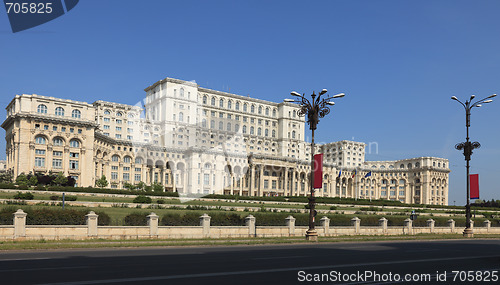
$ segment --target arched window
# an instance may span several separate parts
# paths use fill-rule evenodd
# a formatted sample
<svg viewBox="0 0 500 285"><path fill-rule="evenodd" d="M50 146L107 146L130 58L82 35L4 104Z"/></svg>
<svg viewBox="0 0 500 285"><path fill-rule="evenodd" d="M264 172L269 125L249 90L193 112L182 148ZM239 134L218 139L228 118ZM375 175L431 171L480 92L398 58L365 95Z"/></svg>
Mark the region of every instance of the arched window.
<svg viewBox="0 0 500 285"><path fill-rule="evenodd" d="M262 134L262 129L259 127L257 131L257 135L261 136Z"/></svg>
<svg viewBox="0 0 500 285"><path fill-rule="evenodd" d="M35 138L35 143L38 144L42 144L42 145L46 144L46 140L45 137L41 136L39 136Z"/></svg>
<svg viewBox="0 0 500 285"><path fill-rule="evenodd" d="M38 113L45 114L47 113L47 106L43 104L39 104L41 105L38 105L37 110Z"/></svg>
<svg viewBox="0 0 500 285"><path fill-rule="evenodd" d="M202 100L203 104L207 104L207 97L208 96L204 95Z"/></svg>
<svg viewBox="0 0 500 285"><path fill-rule="evenodd" d="M211 164L210 163L206 163L204 166L205 169L209 170L211 168Z"/></svg>
<svg viewBox="0 0 500 285"><path fill-rule="evenodd" d="M53 145L56 146L63 146L64 142L62 138L58 137L57 137L53 139Z"/></svg>
<svg viewBox="0 0 500 285"><path fill-rule="evenodd" d="M232 102L230 99L227 104L227 108L230 109L232 108Z"/></svg>
<svg viewBox="0 0 500 285"><path fill-rule="evenodd" d="M248 126L244 125L242 130L245 135L247 132L247 127Z"/></svg>
<svg viewBox="0 0 500 285"><path fill-rule="evenodd" d="M412 168L412 164L410 163L409 162L407 166L409 170L410 169Z"/></svg>
<svg viewBox="0 0 500 285"><path fill-rule="evenodd" d="M219 130L223 130L223 122L221 122L223 121L219 122Z"/></svg>
<svg viewBox="0 0 500 285"><path fill-rule="evenodd" d="M276 109L273 109L273 117L276 117Z"/></svg>
<svg viewBox="0 0 500 285"><path fill-rule="evenodd" d="M81 114L80 110L75 109L73 110L72 111L72 118L81 118Z"/></svg>
<svg viewBox="0 0 500 285"><path fill-rule="evenodd" d="M404 164L401 164L400 167L400 169L404 169Z"/></svg>
<svg viewBox="0 0 500 285"><path fill-rule="evenodd" d="M215 101L216 101L215 97L212 97L211 100L211 105L214 106L215 106Z"/></svg>
<svg viewBox="0 0 500 285"><path fill-rule="evenodd" d="M240 109L240 103L237 101L235 104L235 109L238 110Z"/></svg>
<svg viewBox="0 0 500 285"><path fill-rule="evenodd" d="M255 105L251 105L251 113L254 113L255 111Z"/></svg>
<svg viewBox="0 0 500 285"><path fill-rule="evenodd" d="M70 147L76 148L80 147L80 142L78 140L74 139L73 138L70 142Z"/></svg>
<svg viewBox="0 0 500 285"><path fill-rule="evenodd" d="M128 116L128 118L133 119L134 118L134 114L133 113L129 113Z"/></svg>
<svg viewBox="0 0 500 285"><path fill-rule="evenodd" d="M129 156L125 156L123 162L126 163L130 163L131 161L131 157Z"/></svg>
<svg viewBox="0 0 500 285"><path fill-rule="evenodd" d="M210 127L211 129L215 129L215 121L213 120L211 120Z"/></svg>
<svg viewBox="0 0 500 285"><path fill-rule="evenodd" d="M295 139L296 133L295 131L292 131L292 138Z"/></svg>
<svg viewBox="0 0 500 285"><path fill-rule="evenodd" d="M294 119L296 116L296 112L297 111L293 110L293 115Z"/></svg>
<svg viewBox="0 0 500 285"><path fill-rule="evenodd" d="M179 115L179 122L183 122L183 112L180 112Z"/></svg>
<svg viewBox="0 0 500 285"><path fill-rule="evenodd" d="M143 163L143 159L139 157L135 159L135 163L138 164L142 164Z"/></svg>
<svg viewBox="0 0 500 285"><path fill-rule="evenodd" d="M254 128L252 125L250 128L250 134L252 134L253 136L254 132Z"/></svg>
<svg viewBox="0 0 500 285"><path fill-rule="evenodd" d="M184 89L182 88L180 88L180 97L184 97Z"/></svg>
<svg viewBox="0 0 500 285"><path fill-rule="evenodd" d="M277 135L276 134L275 130L272 130L272 136L273 138Z"/></svg>
<svg viewBox="0 0 500 285"><path fill-rule="evenodd" d="M267 129L265 129L265 135L266 137L269 136L269 130Z"/></svg>
<svg viewBox="0 0 500 285"><path fill-rule="evenodd" d="M399 182L400 185L404 185L405 184L405 180L404 179L400 179Z"/></svg>
<svg viewBox="0 0 500 285"><path fill-rule="evenodd" d="M258 109L258 114L262 114L262 106L259 106Z"/></svg>
<svg viewBox="0 0 500 285"><path fill-rule="evenodd" d="M247 112L247 106L246 102L243 106L243 111L246 112Z"/></svg>
<svg viewBox="0 0 500 285"><path fill-rule="evenodd" d="M224 101L225 100L221 99L219 101L219 107L222 108L224 107Z"/></svg>
<svg viewBox="0 0 500 285"><path fill-rule="evenodd" d="M202 127L206 128L207 127L207 123L206 119L202 119Z"/></svg>
<svg viewBox="0 0 500 285"><path fill-rule="evenodd" d="M268 116L269 116L269 108L266 108L265 111L265 115Z"/></svg>
<svg viewBox="0 0 500 285"><path fill-rule="evenodd" d="M122 113L121 112L117 112L116 115L118 117L122 117Z"/></svg>
<svg viewBox="0 0 500 285"><path fill-rule="evenodd" d="M58 116L64 116L64 109L61 107L57 107L55 110L55 115Z"/></svg>
<svg viewBox="0 0 500 285"><path fill-rule="evenodd" d="M227 131L231 131L231 123L227 123L226 129Z"/></svg>
<svg viewBox="0 0 500 285"><path fill-rule="evenodd" d="M112 157L112 161L114 162L118 162L120 159L121 158L117 155L113 155Z"/></svg>
<svg viewBox="0 0 500 285"><path fill-rule="evenodd" d="M109 110L105 110L104 113L104 115L110 115L110 111Z"/></svg>
<svg viewBox="0 0 500 285"><path fill-rule="evenodd" d="M239 130L239 124L235 124L235 132L238 132Z"/></svg>
<svg viewBox="0 0 500 285"><path fill-rule="evenodd" d="M416 162L415 167L418 168L420 167L420 163L418 162Z"/></svg>

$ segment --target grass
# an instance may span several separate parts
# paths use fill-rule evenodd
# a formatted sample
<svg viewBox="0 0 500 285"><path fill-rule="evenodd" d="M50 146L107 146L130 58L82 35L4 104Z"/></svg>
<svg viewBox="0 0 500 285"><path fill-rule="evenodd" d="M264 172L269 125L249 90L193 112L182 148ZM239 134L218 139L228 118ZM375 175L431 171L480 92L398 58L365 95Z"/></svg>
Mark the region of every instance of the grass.
<svg viewBox="0 0 500 285"><path fill-rule="evenodd" d="M72 240L48 240L26 241L0 241L0 251L15 250L31 250L36 249L40 250L53 249L99 248L145 247L167 247L190 246L218 246L274 244L289 244L312 243L307 241L302 237L289 237L261 238L241 238L219 239L171 239L167 240L161 239L114 240L96 239L82 240L78 241ZM346 242L373 241L418 240L469 239L465 238L460 234L418 234L420 235L378 236L355 236L319 237L319 243ZM486 234L476 234L474 238L485 239L499 239L500 235Z"/></svg>

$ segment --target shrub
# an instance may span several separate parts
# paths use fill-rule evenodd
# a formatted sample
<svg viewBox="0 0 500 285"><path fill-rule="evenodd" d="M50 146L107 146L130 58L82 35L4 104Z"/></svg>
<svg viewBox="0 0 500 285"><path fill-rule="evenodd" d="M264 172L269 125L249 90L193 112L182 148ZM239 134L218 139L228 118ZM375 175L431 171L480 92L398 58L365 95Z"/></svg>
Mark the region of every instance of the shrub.
<svg viewBox="0 0 500 285"><path fill-rule="evenodd" d="M133 203L143 203L150 204L152 203L152 199L150 197L142 195L140 195L135 198L134 197Z"/></svg>
<svg viewBox="0 0 500 285"><path fill-rule="evenodd" d="M51 195L53 196L50 196L50 200L56 201L59 200L59 196L55 195Z"/></svg>
<svg viewBox="0 0 500 285"><path fill-rule="evenodd" d="M167 202L163 199L159 199L155 202L157 202L157 204L164 204Z"/></svg>
<svg viewBox="0 0 500 285"><path fill-rule="evenodd" d="M132 213L128 215L124 218L124 225L127 226L146 226L147 224L147 218L148 214L146 213L141 213L137 212L139 213Z"/></svg>
<svg viewBox="0 0 500 285"><path fill-rule="evenodd" d="M23 200L33 200L34 198L33 194L29 192L24 193L20 192L18 192L18 193L14 195L14 199Z"/></svg>

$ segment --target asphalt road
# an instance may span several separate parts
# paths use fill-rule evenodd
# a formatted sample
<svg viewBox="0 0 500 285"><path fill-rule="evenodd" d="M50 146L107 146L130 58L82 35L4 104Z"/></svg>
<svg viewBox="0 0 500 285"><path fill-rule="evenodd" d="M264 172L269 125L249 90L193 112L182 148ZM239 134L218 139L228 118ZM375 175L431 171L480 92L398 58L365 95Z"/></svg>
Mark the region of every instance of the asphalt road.
<svg viewBox="0 0 500 285"><path fill-rule="evenodd" d="M449 241L398 241L343 243L250 246L114 249L5 252L0 252L0 284L261 284L385 284L408 283L407 278L429 284L450 284L462 280L489 280L485 284L499 284L500 264L500 240L453 240Z"/></svg>

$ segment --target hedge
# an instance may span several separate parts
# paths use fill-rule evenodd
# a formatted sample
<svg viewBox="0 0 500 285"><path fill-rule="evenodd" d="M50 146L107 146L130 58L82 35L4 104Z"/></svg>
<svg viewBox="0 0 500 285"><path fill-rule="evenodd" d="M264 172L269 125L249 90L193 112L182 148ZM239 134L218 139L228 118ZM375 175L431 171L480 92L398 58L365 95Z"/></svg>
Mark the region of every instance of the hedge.
<svg viewBox="0 0 500 285"><path fill-rule="evenodd" d="M147 224L147 216L150 214L146 213L136 212L138 213L132 213L124 217L124 225L127 226L146 226Z"/></svg>
<svg viewBox="0 0 500 285"><path fill-rule="evenodd" d="M37 208L25 208L24 211L27 215L26 224L31 225L86 225L86 216L89 212L84 210L64 209L66 210L59 209ZM7 207L0 210L0 224L5 225L13 225L13 214L17 211L18 207ZM105 225L109 225L111 220L109 216L104 212L97 212L98 218L98 225L104 226Z"/></svg>

